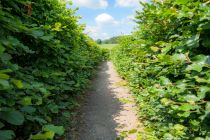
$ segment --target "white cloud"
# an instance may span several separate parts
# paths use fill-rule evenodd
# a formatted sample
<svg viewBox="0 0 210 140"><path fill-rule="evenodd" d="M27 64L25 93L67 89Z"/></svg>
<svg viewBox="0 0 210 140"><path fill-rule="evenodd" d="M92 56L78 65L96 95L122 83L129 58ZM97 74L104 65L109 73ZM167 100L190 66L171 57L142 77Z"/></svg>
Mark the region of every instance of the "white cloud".
<svg viewBox="0 0 210 140"><path fill-rule="evenodd" d="M92 37L94 39L105 39L110 38L109 34L107 32L106 34L106 30L107 30L111 29L115 26L120 24L121 23L116 20L110 15L106 13L103 13L95 17L95 21L96 25L94 26L87 26L85 30L85 33ZM105 31L104 29L105 29L106 29Z"/></svg>
<svg viewBox="0 0 210 140"><path fill-rule="evenodd" d="M103 13L95 17L95 26L87 26L85 30L86 35L87 34L91 37L96 40L97 39L107 39L113 36L128 34L133 30L131 29L135 26L135 22L133 22L134 17L133 15L129 15L118 21L113 17L110 15L106 13Z"/></svg>
<svg viewBox="0 0 210 140"><path fill-rule="evenodd" d="M85 7L95 9L105 9L108 5L108 1L106 0L73 0L73 4L75 4L77 6L81 7Z"/></svg>
<svg viewBox="0 0 210 140"><path fill-rule="evenodd" d="M123 7L138 7L139 6L139 2L141 1L142 2L146 2L146 0L120 0L116 0L116 6Z"/></svg>
<svg viewBox="0 0 210 140"><path fill-rule="evenodd" d="M112 25L117 25L118 23L118 21L117 21L110 15L106 13L101 13L103 14L98 15L95 19L97 26L101 26Z"/></svg>
<svg viewBox="0 0 210 140"><path fill-rule="evenodd" d="M107 39L111 37L109 36L108 33L103 32L102 29L102 28L95 26L87 26L85 30L85 33L92 37L92 38L96 40L97 39Z"/></svg>

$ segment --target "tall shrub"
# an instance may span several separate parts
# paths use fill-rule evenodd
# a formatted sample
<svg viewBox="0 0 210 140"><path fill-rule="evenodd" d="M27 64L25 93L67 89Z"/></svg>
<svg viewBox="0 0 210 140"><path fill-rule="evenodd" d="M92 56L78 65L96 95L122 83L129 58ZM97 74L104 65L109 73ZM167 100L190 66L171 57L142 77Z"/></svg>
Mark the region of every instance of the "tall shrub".
<svg viewBox="0 0 210 140"><path fill-rule="evenodd" d="M132 36L121 41L121 46L115 49L113 53L113 60L118 70L130 83L132 90L135 94L140 110L139 114L145 125L145 132L138 136L142 139L190 139L194 139L198 140L210 138L210 95L210 54L210 16L209 12L210 10L209 1L201 0L155 0L150 3L143 4L143 11L136 12L136 20L138 27Z"/></svg>
<svg viewBox="0 0 210 140"><path fill-rule="evenodd" d="M0 140L19 139L52 139L64 133L64 129L62 126L62 120L68 120L71 113L69 110L75 105L73 97L82 92L86 86L95 66L100 59L101 52L93 41L83 33L83 26L78 24L78 18L75 14L75 10L66 7L66 3L61 0L0 0Z"/></svg>

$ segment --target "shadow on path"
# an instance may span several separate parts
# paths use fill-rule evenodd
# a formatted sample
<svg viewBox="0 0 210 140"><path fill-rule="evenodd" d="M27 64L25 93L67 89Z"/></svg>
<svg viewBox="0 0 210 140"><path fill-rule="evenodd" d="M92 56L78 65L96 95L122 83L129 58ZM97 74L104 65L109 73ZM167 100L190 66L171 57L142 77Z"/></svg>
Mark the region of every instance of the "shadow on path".
<svg viewBox="0 0 210 140"><path fill-rule="evenodd" d="M127 126L133 126L129 124L134 123L127 120L134 118L129 118L125 115L129 113L125 112L132 109L126 109L123 105L119 100L119 95L124 94L128 94L129 91L125 91L122 87L115 86L117 82L121 80L114 69L111 62L103 62L100 66L96 77L92 83L93 85L87 96L83 105L80 111L76 131L76 135L71 140L114 140L118 137L119 133L119 127L123 127L124 124L128 123ZM125 116L122 120L118 119L118 116Z"/></svg>
<svg viewBox="0 0 210 140"><path fill-rule="evenodd" d="M115 128L119 125L115 123L114 117L121 109L121 104L118 99L117 99L113 93L114 91L110 85L113 84L111 80L110 69L110 68L107 62L103 62L99 67L99 72L98 70L97 76L93 81L93 86L90 92L90 96L89 97L86 101L81 111L83 113L81 117L81 122L80 129L78 133L79 135L77 139L80 140L113 140L117 138L117 133Z"/></svg>

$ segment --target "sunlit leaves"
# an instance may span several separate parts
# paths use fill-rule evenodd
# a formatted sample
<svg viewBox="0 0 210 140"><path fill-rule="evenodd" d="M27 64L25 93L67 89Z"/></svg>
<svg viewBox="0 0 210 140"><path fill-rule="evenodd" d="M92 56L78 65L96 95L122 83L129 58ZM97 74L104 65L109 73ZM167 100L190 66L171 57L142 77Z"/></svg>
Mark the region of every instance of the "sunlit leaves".
<svg viewBox="0 0 210 140"><path fill-rule="evenodd" d="M209 94L210 74L209 70L210 66L209 47L210 26L209 22L210 18L209 11L209 4L200 1L180 0L165 0L160 2L152 1L151 4L144 5L143 12L137 12L136 20L138 25L136 31L131 38L135 38L137 40L127 40L121 41L121 46L114 50L114 55L113 60L118 70L130 83L131 89L136 96L140 107L139 111L140 117L144 120L145 127L153 130L145 136L150 136L154 134L160 139L203 139L208 138L210 128L208 124L209 120L209 102L210 98ZM140 41L144 39L144 43Z"/></svg>
<svg viewBox="0 0 210 140"><path fill-rule="evenodd" d="M31 138L33 140L38 140L49 139L53 139L53 138L55 134L55 133L51 131L46 131L48 132L40 133L35 135L31 135L30 139Z"/></svg>
<svg viewBox="0 0 210 140"><path fill-rule="evenodd" d="M195 48L199 47L199 40L200 34L195 34L197 35L194 35L186 41L186 44L188 47Z"/></svg>
<svg viewBox="0 0 210 140"><path fill-rule="evenodd" d="M172 60L176 62L181 63L179 62L184 63L187 59L186 54L175 54L172 56Z"/></svg>
<svg viewBox="0 0 210 140"><path fill-rule="evenodd" d="M12 80L13 84L18 88L20 89L23 88L23 84L22 81L18 80Z"/></svg>
<svg viewBox="0 0 210 140"><path fill-rule="evenodd" d="M197 93L197 96L201 99L205 98L206 97L206 93L210 92L210 87L206 86L203 86L199 87L199 89Z"/></svg>
<svg viewBox="0 0 210 140"><path fill-rule="evenodd" d="M57 31L61 31L61 26L63 25L59 22L56 22L54 26L53 30Z"/></svg>
<svg viewBox="0 0 210 140"><path fill-rule="evenodd" d="M58 126L50 125L46 125L43 127L43 131L51 131L55 133L56 134L60 135L60 136L64 134L64 130L63 126Z"/></svg>
<svg viewBox="0 0 210 140"><path fill-rule="evenodd" d="M88 80L91 76L94 68L101 59L101 51L93 40L83 33L83 28L78 23L78 17L74 15L76 11L66 7L64 2L57 0L34 0L30 1L18 0L0 2L0 21L1 25L0 30L0 92L0 140L21 139L53 139L64 134L64 129L61 125L69 124L70 118L66 117L70 110L74 107L76 103L73 99L73 94L77 94L84 91L88 84ZM54 121L60 112L59 120L63 122L57 122L60 126L53 125ZM63 112L67 112L66 115L62 115Z"/></svg>
<svg viewBox="0 0 210 140"><path fill-rule="evenodd" d="M189 70L187 71L192 70L199 72L201 72L204 65L203 63L197 62L199 63L194 63L188 66L186 70Z"/></svg>
<svg viewBox="0 0 210 140"><path fill-rule="evenodd" d="M176 3L179 4L186 4L191 1L189 0L176 0Z"/></svg>
<svg viewBox="0 0 210 140"><path fill-rule="evenodd" d="M56 134L60 135L60 136L64 134L64 128L62 126L48 125L44 125L42 129L42 132L39 133L35 135L32 135L30 136L32 140L36 140L49 139L53 139L54 135Z"/></svg>
<svg viewBox="0 0 210 140"><path fill-rule="evenodd" d="M31 97L24 97L18 102L24 106L32 105L32 101Z"/></svg>

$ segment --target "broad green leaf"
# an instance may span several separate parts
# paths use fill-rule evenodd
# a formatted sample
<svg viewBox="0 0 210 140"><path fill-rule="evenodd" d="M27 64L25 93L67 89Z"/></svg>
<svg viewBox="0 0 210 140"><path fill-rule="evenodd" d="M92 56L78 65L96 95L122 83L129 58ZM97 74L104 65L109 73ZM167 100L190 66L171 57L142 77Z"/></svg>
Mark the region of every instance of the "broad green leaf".
<svg viewBox="0 0 210 140"><path fill-rule="evenodd" d="M201 29L206 30L210 29L210 22L208 21L207 23L203 23L199 25L199 28L203 28Z"/></svg>
<svg viewBox="0 0 210 140"><path fill-rule="evenodd" d="M0 140L12 140L15 136L14 132L11 130L0 130Z"/></svg>
<svg viewBox="0 0 210 140"><path fill-rule="evenodd" d="M200 122L196 120L190 120L190 123L193 129L194 130L198 130L200 126Z"/></svg>
<svg viewBox="0 0 210 140"><path fill-rule="evenodd" d="M197 137L193 140L207 140L201 137Z"/></svg>
<svg viewBox="0 0 210 140"><path fill-rule="evenodd" d="M178 110L179 106L177 105L171 105L170 107L174 110Z"/></svg>
<svg viewBox="0 0 210 140"><path fill-rule="evenodd" d="M177 114L178 116L188 118L190 116L190 112L185 112L183 113L179 113Z"/></svg>
<svg viewBox="0 0 210 140"><path fill-rule="evenodd" d="M40 91L45 94L49 93L49 90L48 92L46 88L39 88Z"/></svg>
<svg viewBox="0 0 210 140"><path fill-rule="evenodd" d="M61 26L63 25L59 22L56 22L54 26L53 30L57 31L61 31Z"/></svg>
<svg viewBox="0 0 210 140"><path fill-rule="evenodd" d="M57 105L55 104L49 104L48 107L52 113L58 113L59 109Z"/></svg>
<svg viewBox="0 0 210 140"><path fill-rule="evenodd" d="M195 78L196 82L201 83L206 83L210 84L210 79L205 79L197 76L193 77Z"/></svg>
<svg viewBox="0 0 210 140"><path fill-rule="evenodd" d="M22 107L21 110L23 112L30 113L34 113L36 110L37 109L31 106L24 106L26 107Z"/></svg>
<svg viewBox="0 0 210 140"><path fill-rule="evenodd" d="M4 127L5 126L1 121L0 124L0 129Z"/></svg>
<svg viewBox="0 0 210 140"><path fill-rule="evenodd" d="M62 111L62 115L67 118L69 118L71 115L71 113L67 111L63 112Z"/></svg>
<svg viewBox="0 0 210 140"><path fill-rule="evenodd" d="M174 138L174 136L169 133L165 133L163 137L165 140L173 140Z"/></svg>
<svg viewBox="0 0 210 140"><path fill-rule="evenodd" d="M196 96L192 94L189 94L184 96L185 101L189 102L190 103L194 102L199 100L200 99Z"/></svg>
<svg viewBox="0 0 210 140"><path fill-rule="evenodd" d="M177 81L177 83L176 88L177 86L180 90L184 91L186 89L187 85L186 83L181 81Z"/></svg>
<svg viewBox="0 0 210 140"><path fill-rule="evenodd" d="M34 104L39 105L41 105L43 103L43 99L40 97L38 97L36 103Z"/></svg>
<svg viewBox="0 0 210 140"><path fill-rule="evenodd" d="M5 50L5 49L0 42L0 56Z"/></svg>
<svg viewBox="0 0 210 140"><path fill-rule="evenodd" d="M194 110L199 108L197 105L189 104L186 103L182 105L179 107L179 110L186 111Z"/></svg>
<svg viewBox="0 0 210 140"><path fill-rule="evenodd" d="M42 37L44 34L44 32L40 30L32 30L32 36L36 37L34 38Z"/></svg>
<svg viewBox="0 0 210 140"><path fill-rule="evenodd" d="M51 131L46 131L48 132L40 133L35 135L31 135L30 138L30 139L35 140L44 140L48 139L52 140L54 137L55 133Z"/></svg>
<svg viewBox="0 0 210 140"><path fill-rule="evenodd" d="M179 4L186 4L191 1L189 0L176 0L176 3Z"/></svg>
<svg viewBox="0 0 210 140"><path fill-rule="evenodd" d="M202 40L202 45L207 48L210 48L210 42L209 38L206 38Z"/></svg>
<svg viewBox="0 0 210 140"><path fill-rule="evenodd" d="M209 80L210 78L210 70L209 70L205 73L207 77Z"/></svg>
<svg viewBox="0 0 210 140"><path fill-rule="evenodd" d="M19 102L21 105L25 106L32 105L32 101L31 97L26 97L22 98Z"/></svg>
<svg viewBox="0 0 210 140"><path fill-rule="evenodd" d="M153 47L155 46L149 48L154 52L158 52L160 49L157 47Z"/></svg>
<svg viewBox="0 0 210 140"><path fill-rule="evenodd" d="M186 44L188 47L195 48L199 47L199 42L200 34L196 34L198 35L193 35L191 38L187 40Z"/></svg>
<svg viewBox="0 0 210 140"><path fill-rule="evenodd" d="M15 84L17 88L21 89L22 87L23 89L23 84L21 80L12 80L13 84Z"/></svg>
<svg viewBox="0 0 210 140"><path fill-rule="evenodd" d="M204 63L192 63L194 64L188 65L188 68L187 66L186 71L190 71L193 70L199 72L201 72L204 66Z"/></svg>
<svg viewBox="0 0 210 140"><path fill-rule="evenodd" d="M170 80L167 78L162 76L161 75L160 80L161 85L171 85L172 84Z"/></svg>
<svg viewBox="0 0 210 140"><path fill-rule="evenodd" d="M9 75L2 73L0 73L0 79L4 79L7 80L11 77Z"/></svg>
<svg viewBox="0 0 210 140"><path fill-rule="evenodd" d="M0 70L0 73L11 73L13 71L10 69L2 69L4 70Z"/></svg>
<svg viewBox="0 0 210 140"><path fill-rule="evenodd" d="M193 60L191 61L195 62L205 64L207 60L209 57L210 56L202 55L197 55L191 59Z"/></svg>
<svg viewBox="0 0 210 140"><path fill-rule="evenodd" d="M10 87L9 82L6 80L0 79L0 90L2 86L2 89L9 89Z"/></svg>
<svg viewBox="0 0 210 140"><path fill-rule="evenodd" d="M39 116L34 116L28 115L27 114L26 119L34 122L37 122L42 125L47 123L47 121L43 119Z"/></svg>
<svg viewBox="0 0 210 140"><path fill-rule="evenodd" d="M137 133L137 129L132 129L128 131L128 134L132 134Z"/></svg>
<svg viewBox="0 0 210 140"><path fill-rule="evenodd" d="M11 55L7 53L3 53L0 57L2 61L2 62L7 64L12 58L12 56Z"/></svg>
<svg viewBox="0 0 210 140"><path fill-rule="evenodd" d="M24 121L24 117L22 113L18 111L9 111L5 112L7 111L3 111L1 112L0 113L0 117L3 121L4 120L9 123L13 125L22 125Z"/></svg>
<svg viewBox="0 0 210 140"><path fill-rule="evenodd" d="M180 124L176 124L175 126L174 124L174 129L178 131L183 131L185 128L186 127Z"/></svg>
<svg viewBox="0 0 210 140"><path fill-rule="evenodd" d="M207 58L205 62L205 64L206 64L210 65L210 56L207 56Z"/></svg>
<svg viewBox="0 0 210 140"><path fill-rule="evenodd" d="M205 111L206 111L210 112L210 103L208 103L210 102L206 103Z"/></svg>
<svg viewBox="0 0 210 140"><path fill-rule="evenodd" d="M174 61L177 61L182 62L182 63L186 61L186 55L184 54L174 54L172 57L173 62Z"/></svg>
<svg viewBox="0 0 210 140"><path fill-rule="evenodd" d="M200 87L199 88L199 89L197 93L198 98L201 99L205 98L207 92L210 92L210 87L206 86L202 86Z"/></svg>
<svg viewBox="0 0 210 140"><path fill-rule="evenodd" d="M165 105L169 105L171 102L172 101L166 98L162 98L161 101L162 104Z"/></svg>
<svg viewBox="0 0 210 140"><path fill-rule="evenodd" d="M42 36L41 39L47 41L51 41L49 40L53 39L54 36L49 35L47 36Z"/></svg>
<svg viewBox="0 0 210 140"><path fill-rule="evenodd" d="M47 125L46 124L43 128L43 131L51 131L55 133L56 134L60 135L60 136L64 134L64 130L65 131L63 126Z"/></svg>

